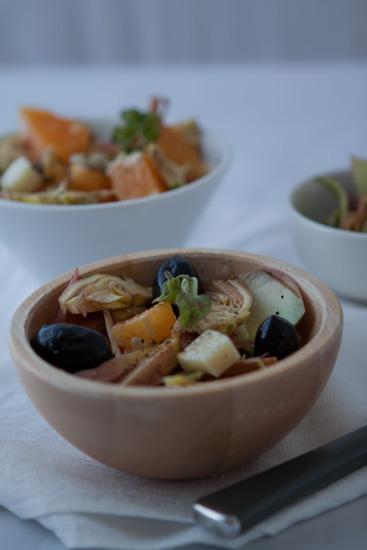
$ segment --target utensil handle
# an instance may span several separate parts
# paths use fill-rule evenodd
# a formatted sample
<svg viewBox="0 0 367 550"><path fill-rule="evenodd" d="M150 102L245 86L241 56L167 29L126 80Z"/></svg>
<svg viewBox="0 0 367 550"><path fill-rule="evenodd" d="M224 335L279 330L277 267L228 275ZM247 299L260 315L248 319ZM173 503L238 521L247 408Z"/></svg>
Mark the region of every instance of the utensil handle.
<svg viewBox="0 0 367 550"><path fill-rule="evenodd" d="M251 478L222 490L202 498L193 505L195 518L198 523L215 532L226 537L234 537L247 530L271 515L305 497L320 490L357 469L367 464L367 425L357 430L332 442L270 469Z"/></svg>

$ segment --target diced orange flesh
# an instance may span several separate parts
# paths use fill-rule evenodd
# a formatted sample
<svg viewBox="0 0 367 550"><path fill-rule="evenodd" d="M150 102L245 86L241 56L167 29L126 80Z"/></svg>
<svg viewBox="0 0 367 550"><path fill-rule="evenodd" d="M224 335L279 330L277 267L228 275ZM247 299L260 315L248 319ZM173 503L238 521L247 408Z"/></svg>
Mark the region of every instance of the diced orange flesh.
<svg viewBox="0 0 367 550"><path fill-rule="evenodd" d="M62 161L67 162L70 156L75 153L81 153L85 152L89 149L91 141L91 135L89 129L82 124L74 120L60 117L50 112L31 108L22 108L20 112L25 126L25 136L28 140L32 151L36 159L40 157L44 151L51 148Z"/></svg>
<svg viewBox="0 0 367 550"><path fill-rule="evenodd" d="M84 191L96 191L104 189L111 189L111 181L109 177L100 170L92 170L76 164L71 165L71 187L73 190Z"/></svg>
<svg viewBox="0 0 367 550"><path fill-rule="evenodd" d="M157 171L147 154L143 154L137 161L131 164L126 164L123 160L114 162L110 167L109 172L112 182L112 188L119 200L123 200L143 197L163 192L167 189L162 178Z"/></svg>
<svg viewBox="0 0 367 550"><path fill-rule="evenodd" d="M188 168L187 179L191 181L200 177L206 172L206 167L196 147L186 139L184 135L174 128L167 126L162 126L160 137L157 143L161 148L164 154L172 161L181 166L187 166Z"/></svg>
<svg viewBox="0 0 367 550"><path fill-rule="evenodd" d="M162 342L170 337L172 328L176 320L172 307L169 303L161 302L140 314L126 321L114 325L112 332L114 338L119 346L124 350L129 350L132 346L131 339L138 338L143 340L145 346L149 347Z"/></svg>

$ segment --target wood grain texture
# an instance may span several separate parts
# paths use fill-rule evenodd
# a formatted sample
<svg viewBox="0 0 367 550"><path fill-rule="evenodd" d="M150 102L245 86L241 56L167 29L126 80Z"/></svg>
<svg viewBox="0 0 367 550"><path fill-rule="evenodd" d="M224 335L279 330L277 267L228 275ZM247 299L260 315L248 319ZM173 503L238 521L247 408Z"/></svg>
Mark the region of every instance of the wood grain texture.
<svg viewBox="0 0 367 550"><path fill-rule="evenodd" d="M306 344L299 350L274 367L236 377L181 389L126 387L81 379L50 366L33 352L29 340L43 324L53 319L57 306L57 298L71 274L66 275L40 288L19 307L11 323L10 349L22 383L35 406L47 421L67 440L90 456L108 465L134 474L163 479L187 479L217 474L246 463L274 445L299 423L315 402L325 385L334 365L339 348L342 329L342 312L337 298L323 283L303 271L276 260L244 253L200 249L190 250L180 249L137 253L93 263L81 269L82 275L97 272L126 275L143 284L150 284L157 268L164 258L179 253L189 257L204 281L231 276L254 269L278 269L294 278L300 287L306 306L306 314L300 325L300 332Z"/></svg>

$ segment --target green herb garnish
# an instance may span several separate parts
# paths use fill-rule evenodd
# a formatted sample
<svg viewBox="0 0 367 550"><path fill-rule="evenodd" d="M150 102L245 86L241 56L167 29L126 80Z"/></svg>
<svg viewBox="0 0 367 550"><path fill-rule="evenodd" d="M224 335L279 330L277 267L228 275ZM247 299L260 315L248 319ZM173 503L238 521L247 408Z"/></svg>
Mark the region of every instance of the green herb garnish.
<svg viewBox="0 0 367 550"><path fill-rule="evenodd" d="M189 328L193 326L200 320L206 316L211 307L211 300L207 295L198 295L198 278L181 275L180 276L168 278L164 284L162 294L153 302L168 302L177 306L179 311L179 321L182 327Z"/></svg>
<svg viewBox="0 0 367 550"><path fill-rule="evenodd" d="M124 151L128 153L134 151L143 149L147 144L158 140L160 133L160 116L155 112L150 111L146 112L142 112L135 109L123 110L121 114L122 123L120 126L116 126L113 131L112 140L117 144L121 146Z"/></svg>

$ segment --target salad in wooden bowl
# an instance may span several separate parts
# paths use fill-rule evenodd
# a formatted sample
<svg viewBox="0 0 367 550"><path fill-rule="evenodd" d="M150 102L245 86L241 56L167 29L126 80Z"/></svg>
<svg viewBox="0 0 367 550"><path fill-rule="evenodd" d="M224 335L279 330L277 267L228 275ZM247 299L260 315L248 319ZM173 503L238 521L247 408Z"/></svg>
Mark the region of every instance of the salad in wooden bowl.
<svg viewBox="0 0 367 550"><path fill-rule="evenodd" d="M342 324L341 309L333 293L319 281L305 272L276 260L238 252L207 250L172 249L119 256L86 266L73 278L68 274L41 287L20 306L13 319L10 338L11 352L22 383L39 412L67 440L90 456L108 465L131 473L163 479L184 479L219 474L252 460L286 435L307 413L321 392L333 368L340 343ZM54 324L67 323L59 330Z"/></svg>
<svg viewBox="0 0 367 550"><path fill-rule="evenodd" d="M183 387L245 374L270 367L276 368L277 362L298 350L306 339L296 329L306 312L301 290L291 277L277 270L260 270L244 272L229 278L214 275L210 282L195 269L189 258L175 254L160 264L150 285L143 285L134 279L121 274L97 273L82 277L77 269L58 297L59 308L52 322L42 326L32 339L32 345L37 354L52 365L83 378L126 386Z"/></svg>

